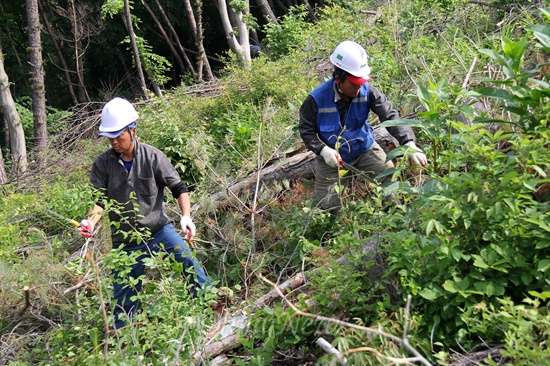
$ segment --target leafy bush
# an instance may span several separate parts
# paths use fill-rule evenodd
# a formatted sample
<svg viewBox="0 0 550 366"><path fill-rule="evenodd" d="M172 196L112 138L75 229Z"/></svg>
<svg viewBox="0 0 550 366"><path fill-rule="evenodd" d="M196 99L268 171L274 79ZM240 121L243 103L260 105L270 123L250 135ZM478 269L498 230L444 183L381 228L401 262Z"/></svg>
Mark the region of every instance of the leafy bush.
<svg viewBox="0 0 550 366"><path fill-rule="evenodd" d="M141 302L141 307L132 326L121 330L117 335L105 333L105 322L113 323L112 315L105 319L103 310L113 301L111 297L112 291L110 277L96 278L94 285L86 292L75 292L76 298L72 306L64 306L64 327L56 327L44 337L38 338L28 345L25 359L31 363L48 362L60 363L65 362L72 365L95 365L99 363L134 364L137 358L147 362L190 362L204 332L209 325L211 314L204 310L215 294L210 293L194 298L190 295L187 282L177 275L180 265L160 253L146 263L147 275L143 275L144 287L138 296ZM98 271L100 266L105 266L108 271L117 265L118 269L136 260L132 256L121 256L119 251L112 251L106 258L97 263L90 257L79 265L66 267L77 276L77 269L82 274L88 270ZM49 348L43 348L46 343Z"/></svg>
<svg viewBox="0 0 550 366"><path fill-rule="evenodd" d="M532 290L520 305L506 298L501 300L498 307L492 305L487 307L483 304L473 310L483 314L482 319L480 326L497 327L504 330L505 338L505 347L502 352L503 356L513 360L515 365L524 365L547 364L550 360L546 342L550 337L549 292L539 293ZM497 365L496 361L488 361L488 365Z"/></svg>
<svg viewBox="0 0 550 366"><path fill-rule="evenodd" d="M220 282L247 290L234 296L236 307L243 307L241 296L255 297L267 287L254 281L253 273L263 272L281 278L300 270L315 269L303 291L314 300L312 311L361 324L374 324L399 335L408 329L408 340L425 356L443 364L450 362L454 346L469 348L482 341L504 344L502 354L516 364L534 364L544 359L548 335L549 231L548 203L535 193L548 182L547 75L543 64L530 71L532 39L513 41L523 25L515 25L499 46L492 46L492 11L480 12L471 5L454 8L453 18L416 0L378 8L379 16L361 11L379 5L370 1L335 1L318 12L315 25L305 18L304 8L284 19L281 26L270 27L266 56L254 59L249 70L229 60L215 96L192 97L187 88L176 89L140 109L139 139L163 149L189 185L205 195L203 210L194 213L199 229L199 243ZM135 325L117 338L105 335L105 321L113 320L98 311L111 303L110 269L133 259L106 253L109 241L101 236L87 258L69 255L83 244L62 219L49 220L45 207L69 218L81 218L93 199L86 189L87 169L79 167L46 183L28 194L6 185L0 206L0 259L2 328L12 338L2 340L19 351L20 359L30 363L83 364L187 363L213 317L205 308L210 298L191 299L186 284L172 271L180 269L161 255L149 261L144 290L139 296L143 306ZM210 192L218 191L235 177L257 168L274 153L293 148L299 141L296 132L298 106L305 97L331 70L327 57L337 43L350 37L367 46L376 84L402 112L418 111L418 120L391 121L413 126L431 165L423 171L409 167L398 148L388 156L397 161L396 168L387 172L397 179L391 186L341 191L347 204L338 218L307 212L306 187L279 182L286 192L276 200L260 198L260 208L250 208L247 201L215 210ZM320 364L336 362L333 356L324 355L311 343L321 333L354 364L387 364L387 357L406 357L404 350L393 341L298 316L282 305L251 315L252 335L243 334L240 350L250 355L250 364L268 364L281 350L315 356ZM28 323L19 323L18 311L24 303L21 288L28 284L32 290L33 312L39 316ZM472 92L459 86L476 52L473 44L485 49L471 76L470 85L478 88ZM89 166L100 145L94 140L79 146L79 165ZM538 43L539 51L547 51L545 23L528 26ZM487 80L478 79L485 67L504 67L504 79L497 71ZM79 290L69 289L94 268L101 270ZM373 239L378 246L376 264L364 249ZM396 206L382 206L382 194L395 194ZM472 108L479 98L492 107L482 111ZM298 299L300 310L311 306L302 295ZM407 296L413 295L411 311L403 308ZM334 264L334 258L347 257L348 265ZM43 249L15 251L35 244ZM409 180L413 174L422 184Z"/></svg>
<svg viewBox="0 0 550 366"><path fill-rule="evenodd" d="M204 179L204 171L200 168L210 164L210 158L214 149L212 138L205 133L205 129L209 121L207 110L213 102L206 99L200 101L187 97L183 97L179 99L168 98L153 105L144 107L139 110L142 120L138 129L138 137L142 141L152 145L164 152L178 171L182 179L192 190Z"/></svg>
<svg viewBox="0 0 550 366"><path fill-rule="evenodd" d="M279 24L273 23L267 23L265 27L266 39L266 46L270 54L274 59L288 54L292 51L303 46L312 27L307 21L307 11L305 5L299 5L291 8L287 14L285 14Z"/></svg>
<svg viewBox="0 0 550 366"><path fill-rule="evenodd" d="M413 233L395 233L388 248L388 273L399 273L402 287L418 298L416 306L423 309L427 324L436 324L435 335L441 327L440 338L447 338L449 334L456 334L458 342L466 342L480 336L485 337L487 341L494 341L503 335L495 328L491 329L494 333L482 334L458 319L455 315L481 302L497 303L499 297L508 296L519 302L528 290L541 291L548 284L549 278L545 271L548 264L550 233L548 229L547 203L537 202L533 196L533 187L538 180L531 170L522 168L535 165L534 155L538 163L549 164L540 160L539 156L545 148L535 139L509 140L517 150L508 154L498 151L498 143L502 137L501 133L491 134L482 130L477 130L478 134L464 136L464 145L453 153L447 151L449 159L464 166L468 172L453 172L444 177L436 184L426 183L423 197L412 204L409 214L416 219L410 223Z"/></svg>
<svg viewBox="0 0 550 366"><path fill-rule="evenodd" d="M288 311L279 304L272 308L265 308L255 313L250 320L250 331L255 336L248 338L242 338L240 342L244 346L245 350L253 355L252 359L249 365L264 365L272 361L276 356L276 350L281 349L289 349L297 346L306 348L314 341L318 334L330 332L331 325L327 325L307 317L298 316ZM300 303L296 306L303 310L307 308L305 301L305 296L300 296Z"/></svg>

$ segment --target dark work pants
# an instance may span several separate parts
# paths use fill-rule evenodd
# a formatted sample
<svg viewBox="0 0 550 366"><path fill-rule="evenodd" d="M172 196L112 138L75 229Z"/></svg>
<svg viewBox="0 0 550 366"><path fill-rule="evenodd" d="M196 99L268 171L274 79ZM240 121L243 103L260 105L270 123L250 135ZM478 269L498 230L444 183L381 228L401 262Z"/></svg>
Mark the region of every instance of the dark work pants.
<svg viewBox="0 0 550 366"><path fill-rule="evenodd" d="M344 177L340 177L338 169L328 166L321 155L316 157L316 173L313 198L312 203L312 207L316 207L334 212L338 212L341 206L340 194L336 192L335 187L338 185L347 186L352 177L357 173L348 172ZM390 161L386 163L386 154L378 143L374 142L369 151L359 157L355 162L350 165L357 170L362 172L371 179L375 179L376 176L388 168L393 167L393 163ZM378 181L382 184L386 184L390 182L392 176L386 176Z"/></svg>
<svg viewBox="0 0 550 366"><path fill-rule="evenodd" d="M153 236L147 243L124 247L122 250L129 254L138 251L142 253L138 258L127 277L138 278L144 273L145 268L144 259L150 257L151 253L158 252L162 250L169 254L174 254L175 260L183 264L184 270L190 269L191 274L186 273L187 279L193 286L193 293L195 296L209 287L211 283L197 259L192 257L192 253L184 240L171 223L164 227L156 233ZM135 287L129 286L126 279L120 280L119 272L114 270L114 296L117 302L116 306L113 312L115 320L114 327L116 329L123 327L129 318L130 322L139 305L139 301L131 299L141 290L142 284L140 280ZM162 243L163 248L159 245Z"/></svg>

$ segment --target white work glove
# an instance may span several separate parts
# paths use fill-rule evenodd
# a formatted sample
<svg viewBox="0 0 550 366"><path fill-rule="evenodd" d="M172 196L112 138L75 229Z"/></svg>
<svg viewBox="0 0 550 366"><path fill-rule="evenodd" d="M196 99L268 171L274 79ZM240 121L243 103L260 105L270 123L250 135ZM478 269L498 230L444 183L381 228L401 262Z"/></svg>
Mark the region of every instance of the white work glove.
<svg viewBox="0 0 550 366"><path fill-rule="evenodd" d="M424 166L428 165L427 164L427 159L425 154L423 153L421 149L417 147L414 141L410 141L404 144L408 147L408 150L407 155L411 162L417 165Z"/></svg>
<svg viewBox="0 0 550 366"><path fill-rule="evenodd" d="M320 154L324 159L327 165L330 167L338 169L340 165L339 160L340 162L340 158L335 150L327 146L324 146L321 151Z"/></svg>
<svg viewBox="0 0 550 366"><path fill-rule="evenodd" d="M187 236L187 241L190 243L192 239L195 234L196 229L195 225L192 221L191 217L189 216L181 216L180 223L182 229L182 233Z"/></svg>
<svg viewBox="0 0 550 366"><path fill-rule="evenodd" d="M85 219L84 219L80 222L80 226L78 228L80 234L84 237L93 237L94 225L92 221Z"/></svg>

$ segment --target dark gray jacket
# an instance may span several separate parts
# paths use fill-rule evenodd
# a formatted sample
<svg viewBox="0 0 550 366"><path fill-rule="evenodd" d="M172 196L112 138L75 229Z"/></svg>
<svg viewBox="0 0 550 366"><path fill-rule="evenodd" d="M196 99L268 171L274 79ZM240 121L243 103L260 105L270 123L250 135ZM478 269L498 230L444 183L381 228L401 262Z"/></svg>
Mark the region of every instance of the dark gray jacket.
<svg viewBox="0 0 550 366"><path fill-rule="evenodd" d="M121 243L133 244L132 239L123 233L146 228L153 234L172 221L166 215L163 199L165 187L170 188L175 199L188 191L188 187L182 182L177 172L166 156L158 149L149 145L135 141L135 154L130 172L128 173L122 162L120 154L116 153L112 148L101 154L95 161L92 167L90 178L91 185L103 195L103 200L97 203L104 208L107 200L118 202L117 209L109 209L113 247L118 247ZM120 228L116 227L120 222Z"/></svg>

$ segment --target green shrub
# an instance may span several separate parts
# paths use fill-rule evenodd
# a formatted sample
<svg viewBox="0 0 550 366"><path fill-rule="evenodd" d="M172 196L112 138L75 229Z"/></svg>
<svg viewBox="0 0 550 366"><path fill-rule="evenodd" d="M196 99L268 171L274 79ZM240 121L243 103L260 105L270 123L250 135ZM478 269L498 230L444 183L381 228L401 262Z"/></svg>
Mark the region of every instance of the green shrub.
<svg viewBox="0 0 550 366"><path fill-rule="evenodd" d="M212 106L212 101L207 99L198 100L184 96L180 99L166 98L153 105L143 107L139 109L141 116L141 122L138 128L138 137L141 141L152 145L164 152L178 171L183 181L193 190L204 178L204 171L200 168L210 164L211 155L215 148L211 137L204 132L210 120L206 111Z"/></svg>
<svg viewBox="0 0 550 366"><path fill-rule="evenodd" d="M304 350L308 350L310 344L314 341L318 334L329 333L332 326L329 324L324 324L311 318L299 316L292 311L290 311L277 304L273 309L269 308L265 308L255 313L250 319L250 331L253 336L241 339L240 341L246 351L252 353L252 359L249 365L264 365L276 358L276 350L281 349L290 349L294 347L299 347ZM304 311L307 307L305 300L305 296L300 296L301 302L296 306Z"/></svg>
<svg viewBox="0 0 550 366"><path fill-rule="evenodd" d="M482 320L478 326L488 326L503 329L505 336L505 347L502 352L502 356L512 360L514 365L527 365L548 364L550 360L546 342L550 339L550 324L549 305L550 292L540 293L533 291L519 305L508 299L502 299L498 307L492 305L487 308L484 303L472 310L482 313ZM488 365L497 365L496 361L487 360Z"/></svg>
<svg viewBox="0 0 550 366"><path fill-rule="evenodd" d="M207 208L195 213L201 247L216 277L254 299L269 288L253 280L252 273L265 272L283 279L299 270L315 269L304 289L317 302L311 311L382 328L400 336L408 325L408 340L425 356L444 364L452 360L450 349L458 343L465 349L483 341L505 344L502 354L518 364L535 364L544 359L548 335L549 233L548 203L533 193L548 180L547 83L543 65L531 70L532 34L542 52L548 52L546 24L535 24L526 28L529 39L514 41L524 24L515 24L499 46L493 46L496 11L453 1L434 1L449 7L447 13L418 1L395 2L384 8L374 1L335 1L316 12L319 21L310 22L301 6L276 25L267 26L266 52L247 69L230 59L222 72L216 96L191 96L187 87L175 89L148 105L139 107L138 139L164 150L191 188L204 193ZM20 351L21 363L73 365L189 363L193 349L199 348L212 315L204 309L210 298L190 299L186 283L173 272L181 268L160 255L148 262L144 291L138 295L143 304L135 326L118 338L105 337L105 316L97 310L112 302L110 268L130 263L132 258L118 258L116 252L104 257L107 241L93 253L101 272L85 289L62 293L92 267L87 259L66 255L84 243L63 220L50 219L44 209L51 209L68 218L81 219L93 198L86 188L89 165L104 142L78 145L82 167L58 173L53 181L26 188L31 194L6 185L0 204L0 240L1 324L13 337L2 340ZM307 212L302 192L282 181L287 201L262 198L253 223L247 201L215 210L207 192L222 191L230 180L256 169L274 153L294 149L300 141L296 133L299 106L308 93L332 70L327 58L338 43L350 38L367 46L375 83L403 113L418 112L418 120L391 121L413 126L431 165L419 174L426 180L422 187L408 180L412 172L398 148L388 156L399 163L390 173L397 181L372 193L350 190L342 191L346 204L338 218ZM251 315L252 336L245 334L239 350L251 356L250 364L268 364L282 351L316 355L320 364L336 362L311 343L321 333L354 364L377 365L389 361L363 349L372 348L392 357L408 357L400 346L387 339L297 316L285 307L278 305ZM23 302L21 288L25 285L33 287L33 310L42 309L40 327L12 322ZM374 262L366 260L363 245L375 238L379 243L378 253L387 266L381 280L373 276ZM470 86L485 86L471 93L460 87L476 53L474 46L486 48L469 78ZM502 66L505 76L480 81L480 72ZM478 116L471 104L481 97L492 107ZM397 204L389 208L382 206L380 193L394 193ZM25 100L24 131L32 131L30 109ZM414 295L410 314L403 309L406 295ZM482 128L485 123L500 124L501 132ZM334 259L345 255L350 265L335 265ZM14 252L29 245L41 246L41 250ZM457 123L459 115L467 117L470 127ZM300 309L306 309L304 298L299 297ZM379 10L378 16L362 10ZM240 294L233 299L241 307ZM62 127L48 123L56 132Z"/></svg>
<svg viewBox="0 0 550 366"><path fill-rule="evenodd" d="M266 38L266 47L273 58L278 58L288 54L293 50L303 47L312 26L307 20L307 11L304 5L299 5L291 8L287 14L285 14L279 24L271 23L266 24L265 28Z"/></svg>
<svg viewBox="0 0 550 366"><path fill-rule="evenodd" d="M399 273L403 288L417 297L416 307L424 309L427 324L436 323L435 334L441 331L440 336L455 334L458 341L463 343L482 335L488 341L494 341L503 336L497 328L490 330L497 333L482 334L469 330L456 314L481 302L496 304L498 298L506 295L519 302L528 290L540 291L549 284L549 278L545 271L550 244L550 219L546 214L548 204L536 201L533 195L533 188L539 179L526 167L536 165L534 159L545 167L549 162L540 161L540 154L545 149L536 139L508 140L518 149L508 154L498 151L498 144L503 135L499 134L493 135L480 129L476 135L464 136L465 144L453 153L447 150L448 158L466 168L467 172L453 172L444 177L436 184L428 184L424 187L434 187L430 192L426 189L422 198L413 203L409 214L417 219L410 223L416 232L403 235L396 234L388 248L389 273Z"/></svg>

